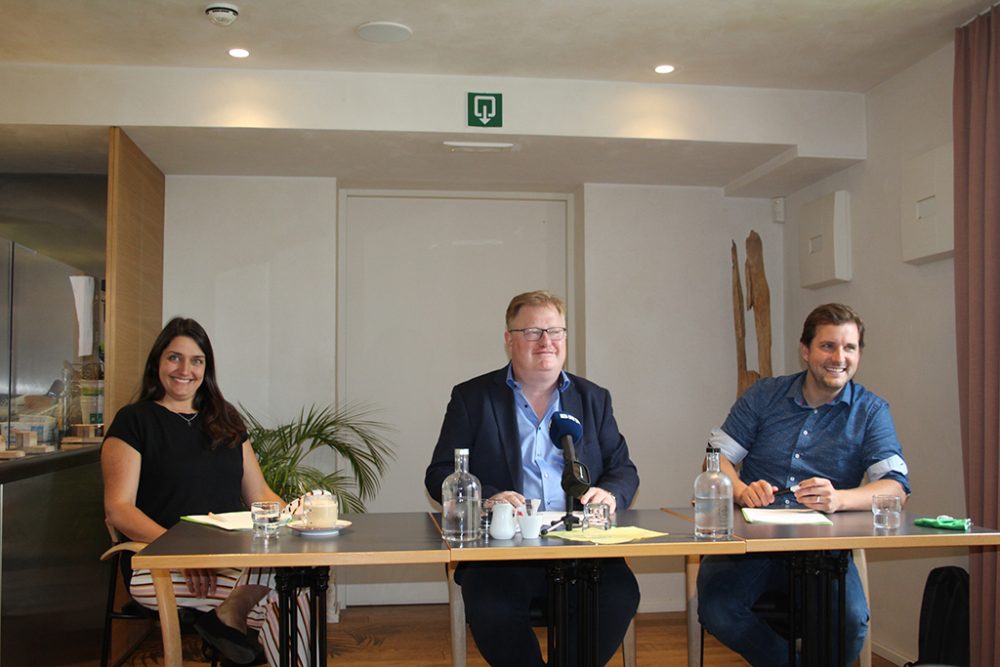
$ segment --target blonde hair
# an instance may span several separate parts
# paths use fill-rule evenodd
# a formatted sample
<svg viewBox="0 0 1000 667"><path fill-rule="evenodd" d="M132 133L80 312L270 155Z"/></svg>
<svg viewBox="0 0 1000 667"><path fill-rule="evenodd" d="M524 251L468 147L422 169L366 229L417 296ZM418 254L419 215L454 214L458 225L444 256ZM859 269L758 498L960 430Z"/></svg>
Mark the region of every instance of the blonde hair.
<svg viewBox="0 0 1000 667"><path fill-rule="evenodd" d="M557 296L547 291L540 290L522 293L512 298L507 308L505 321L507 329L510 329L512 323L522 307L526 306L539 307L550 306L555 308L561 316L565 319L566 315L566 308L564 302Z"/></svg>

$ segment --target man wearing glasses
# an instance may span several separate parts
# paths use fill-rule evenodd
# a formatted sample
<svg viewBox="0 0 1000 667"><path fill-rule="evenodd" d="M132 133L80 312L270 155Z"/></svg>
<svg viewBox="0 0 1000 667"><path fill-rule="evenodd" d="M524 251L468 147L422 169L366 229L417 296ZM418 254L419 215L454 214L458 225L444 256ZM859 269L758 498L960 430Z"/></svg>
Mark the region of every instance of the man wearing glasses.
<svg viewBox="0 0 1000 667"><path fill-rule="evenodd" d="M638 474L614 418L609 391L564 370L567 336L565 304L557 297L543 290L516 295L507 308L504 341L511 362L505 367L454 386L438 441L425 475L425 486L430 496L440 503L442 482L454 469L454 449L470 449L470 470L481 482L485 506L502 500L519 508L526 498L540 498L542 511L566 511L566 497L562 489L563 453L548 435L551 418L557 411L571 414L581 422L584 432L576 447L577 459L589 468L592 486L578 501L607 503L612 511L629 506L638 487ZM481 654L493 666L529 667L545 665L531 625L528 611L533 601L545 601L547 588L544 563L532 561L463 564L456 572L456 581L461 584L467 619ZM639 604L639 589L634 576L622 559L601 559L599 657L603 665L614 655ZM575 637L570 637L571 664L575 664Z"/></svg>

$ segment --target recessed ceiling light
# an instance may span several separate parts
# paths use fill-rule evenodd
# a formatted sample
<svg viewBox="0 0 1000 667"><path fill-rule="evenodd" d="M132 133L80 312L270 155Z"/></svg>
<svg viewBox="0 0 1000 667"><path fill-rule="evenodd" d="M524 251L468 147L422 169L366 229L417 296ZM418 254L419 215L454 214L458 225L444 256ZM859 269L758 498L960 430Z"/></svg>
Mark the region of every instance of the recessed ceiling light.
<svg viewBox="0 0 1000 667"><path fill-rule="evenodd" d="M367 22L355 28L357 33L363 40L379 43L393 43L405 41L412 36L412 29L408 26L400 23L383 21Z"/></svg>
<svg viewBox="0 0 1000 667"><path fill-rule="evenodd" d="M675 70L674 66L666 64L662 64L664 65L659 65L654 68L654 71L659 74L666 74L671 73Z"/></svg>
<svg viewBox="0 0 1000 667"><path fill-rule="evenodd" d="M444 141L443 145L447 147L451 152L502 152L512 150L516 144L505 142L485 142L463 141Z"/></svg>
<svg viewBox="0 0 1000 667"><path fill-rule="evenodd" d="M228 52L231 57L238 58L245 58L249 57L250 53L248 50L241 48L233 48Z"/></svg>

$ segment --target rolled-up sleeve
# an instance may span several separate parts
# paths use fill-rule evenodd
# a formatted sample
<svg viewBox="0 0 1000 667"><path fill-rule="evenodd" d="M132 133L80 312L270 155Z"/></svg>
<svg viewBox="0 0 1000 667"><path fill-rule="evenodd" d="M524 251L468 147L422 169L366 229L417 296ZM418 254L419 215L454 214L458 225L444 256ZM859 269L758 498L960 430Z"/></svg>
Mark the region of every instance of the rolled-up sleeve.
<svg viewBox="0 0 1000 667"><path fill-rule="evenodd" d="M883 401L879 401L873 405L870 413L863 446L866 473L869 480L892 479L900 483L908 495L911 491L908 478L908 468L902 453L902 448L898 439L888 404Z"/></svg>

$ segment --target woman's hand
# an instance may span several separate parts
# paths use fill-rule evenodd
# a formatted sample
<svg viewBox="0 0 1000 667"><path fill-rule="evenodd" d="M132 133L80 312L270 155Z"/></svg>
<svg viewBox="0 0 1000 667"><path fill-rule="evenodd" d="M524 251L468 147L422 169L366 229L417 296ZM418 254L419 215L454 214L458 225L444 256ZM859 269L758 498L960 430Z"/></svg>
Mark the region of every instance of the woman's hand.
<svg viewBox="0 0 1000 667"><path fill-rule="evenodd" d="M207 598L216 593L216 579L214 570L208 569L185 569L183 572L188 589L193 596L199 598Z"/></svg>

